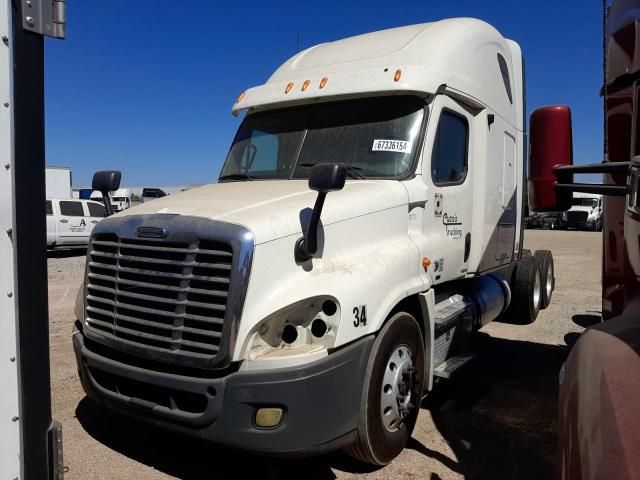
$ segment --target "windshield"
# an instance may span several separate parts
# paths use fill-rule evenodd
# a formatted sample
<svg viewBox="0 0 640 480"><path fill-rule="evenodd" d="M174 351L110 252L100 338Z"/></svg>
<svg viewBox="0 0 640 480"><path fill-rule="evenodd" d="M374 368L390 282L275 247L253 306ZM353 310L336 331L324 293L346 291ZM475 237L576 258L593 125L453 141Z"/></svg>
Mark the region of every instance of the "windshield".
<svg viewBox="0 0 640 480"><path fill-rule="evenodd" d="M418 145L419 134L425 114L425 102L418 97L394 96L328 103L249 115L240 127L221 172L220 181L235 180L308 178L312 166L319 163L344 163L351 167L350 177L359 178L398 178L408 174Z"/></svg>
<svg viewBox="0 0 640 480"><path fill-rule="evenodd" d="M578 206L593 207L597 206L598 200L594 198L574 198L573 201L573 206Z"/></svg>

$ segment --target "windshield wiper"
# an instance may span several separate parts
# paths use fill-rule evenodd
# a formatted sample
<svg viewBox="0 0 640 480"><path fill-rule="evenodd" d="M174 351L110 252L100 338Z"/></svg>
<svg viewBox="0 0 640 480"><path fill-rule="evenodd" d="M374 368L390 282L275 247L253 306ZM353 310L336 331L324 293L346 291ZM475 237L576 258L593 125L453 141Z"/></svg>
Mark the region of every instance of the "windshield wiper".
<svg viewBox="0 0 640 480"><path fill-rule="evenodd" d="M239 173L233 173L235 174L230 174L221 176L219 177L218 182L222 182L226 180L251 180L255 179L255 177L247 174Z"/></svg>
<svg viewBox="0 0 640 480"><path fill-rule="evenodd" d="M346 164L342 164L347 168L347 176L353 179L361 179L363 180L367 178L360 172L362 168ZM312 167L316 165L311 163L303 163L298 166L307 167Z"/></svg>

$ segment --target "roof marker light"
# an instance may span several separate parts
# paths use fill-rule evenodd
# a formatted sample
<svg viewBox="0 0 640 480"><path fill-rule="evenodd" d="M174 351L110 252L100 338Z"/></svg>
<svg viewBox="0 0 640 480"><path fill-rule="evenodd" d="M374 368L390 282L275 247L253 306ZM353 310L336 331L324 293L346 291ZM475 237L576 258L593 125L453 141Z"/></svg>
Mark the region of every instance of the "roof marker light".
<svg viewBox="0 0 640 480"><path fill-rule="evenodd" d="M301 91L305 91L309 86L310 84L310 80L305 80L302 86Z"/></svg>
<svg viewBox="0 0 640 480"><path fill-rule="evenodd" d="M293 82L289 82L286 87L284 93L287 94L291 91L294 85L294 83Z"/></svg>
<svg viewBox="0 0 640 480"><path fill-rule="evenodd" d="M327 77L323 77L321 80L319 85L319 89L323 89L326 85L328 83L328 79Z"/></svg>
<svg viewBox="0 0 640 480"><path fill-rule="evenodd" d="M246 96L246 92L242 92L237 98L236 103L238 103L242 101L245 97Z"/></svg>
<svg viewBox="0 0 640 480"><path fill-rule="evenodd" d="M400 80L402 73L401 69L397 69L395 72L394 79L395 82L398 82Z"/></svg>

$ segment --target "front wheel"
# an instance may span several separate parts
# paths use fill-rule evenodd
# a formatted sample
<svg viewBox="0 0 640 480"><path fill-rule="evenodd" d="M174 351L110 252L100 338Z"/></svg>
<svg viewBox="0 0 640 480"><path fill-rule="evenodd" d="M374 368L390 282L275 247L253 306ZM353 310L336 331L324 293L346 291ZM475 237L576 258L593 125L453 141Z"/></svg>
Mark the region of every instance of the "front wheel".
<svg viewBox="0 0 640 480"><path fill-rule="evenodd" d="M348 454L363 462L380 466L388 464L403 450L411 435L417 419L423 392L425 355L424 340L416 319L408 313L399 312L389 320L378 335L371 352L365 375L365 382L361 401L359 422L356 442L345 449Z"/></svg>

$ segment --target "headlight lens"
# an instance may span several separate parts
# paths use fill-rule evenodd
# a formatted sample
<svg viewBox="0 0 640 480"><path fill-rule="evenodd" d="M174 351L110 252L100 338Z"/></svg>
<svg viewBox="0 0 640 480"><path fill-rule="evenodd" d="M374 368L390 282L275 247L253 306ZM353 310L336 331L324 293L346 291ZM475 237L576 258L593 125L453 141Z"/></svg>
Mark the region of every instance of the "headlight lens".
<svg viewBox="0 0 640 480"><path fill-rule="evenodd" d="M326 296L320 296L306 299L286 307L271 315L260 322L251 332L244 353L244 359L251 361L264 361L313 357L313 358L325 356L328 349L334 346L340 317L340 308L338 303L334 298Z"/></svg>

